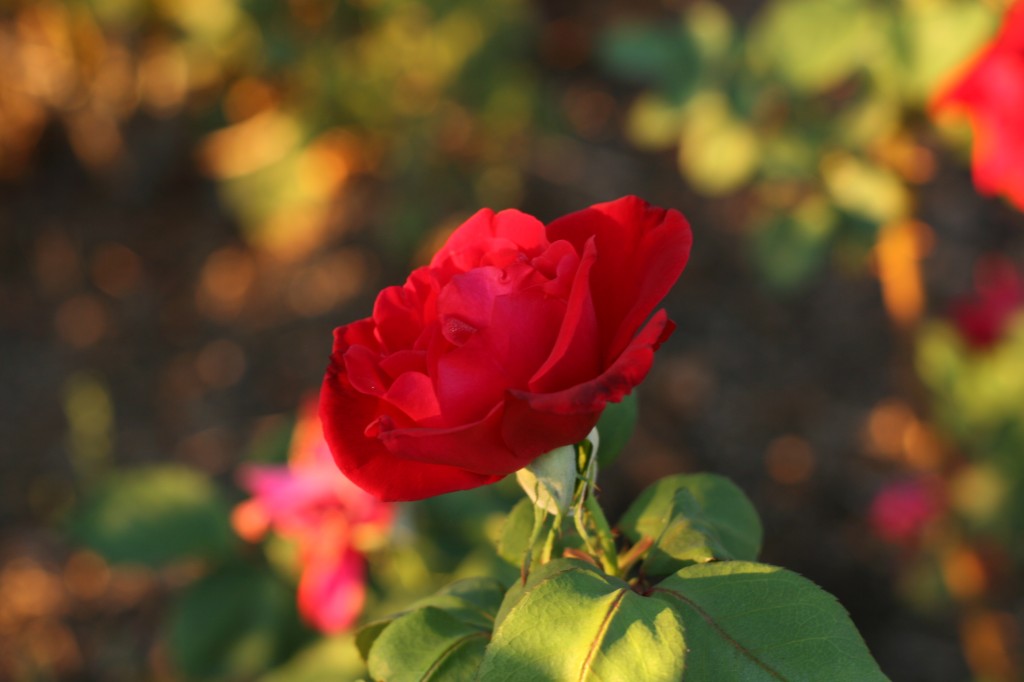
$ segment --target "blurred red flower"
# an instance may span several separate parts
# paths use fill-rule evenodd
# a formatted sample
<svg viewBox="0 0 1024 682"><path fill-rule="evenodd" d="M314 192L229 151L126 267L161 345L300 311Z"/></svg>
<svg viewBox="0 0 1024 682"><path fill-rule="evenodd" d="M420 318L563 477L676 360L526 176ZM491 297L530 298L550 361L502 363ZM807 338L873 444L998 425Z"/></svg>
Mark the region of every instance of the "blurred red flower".
<svg viewBox="0 0 1024 682"><path fill-rule="evenodd" d="M651 206L636 197L627 197L565 216L546 226L524 212L481 210L456 230L428 265L414 271L403 286L392 286L379 293L372 316L336 329L333 351L321 394L321 413L328 442L342 471L361 487L384 500L418 499L495 482L555 448L580 441L593 428L607 403L620 401L647 375L654 352L674 328L663 309L648 318L685 268L692 240L689 224L679 212Z"/></svg>
<svg viewBox="0 0 1024 682"><path fill-rule="evenodd" d="M958 330L967 342L977 348L988 348L999 340L1013 314L1024 307L1024 283L1014 265L1004 258L996 256L980 260L975 269L975 295L955 302L950 312Z"/></svg>
<svg viewBox="0 0 1024 682"><path fill-rule="evenodd" d="M939 496L933 483L924 479L915 479L891 484L881 490L872 501L869 512L869 522L875 533L886 542L896 545L911 546L916 543L927 525L940 514L942 507Z"/></svg>
<svg viewBox="0 0 1024 682"><path fill-rule="evenodd" d="M346 479L337 469L324 438L317 412L317 400L313 399L302 408L296 425L287 466L246 465L240 472L241 484L254 496L237 506L232 515L232 523L237 533L246 540L257 542L271 529L280 536L297 542L301 574L298 591L299 610L306 620L323 632L339 632L352 627L362 610L366 597L364 551L382 544L387 537L394 515L393 506L379 501Z"/></svg>
<svg viewBox="0 0 1024 682"><path fill-rule="evenodd" d="M1006 13L1001 30L993 41L982 50L958 79L939 93L932 103L934 111L953 110L964 111L969 116L974 134L972 165L975 184L980 192L991 195L1002 194L1024 211L1024 0L1018 0Z"/></svg>

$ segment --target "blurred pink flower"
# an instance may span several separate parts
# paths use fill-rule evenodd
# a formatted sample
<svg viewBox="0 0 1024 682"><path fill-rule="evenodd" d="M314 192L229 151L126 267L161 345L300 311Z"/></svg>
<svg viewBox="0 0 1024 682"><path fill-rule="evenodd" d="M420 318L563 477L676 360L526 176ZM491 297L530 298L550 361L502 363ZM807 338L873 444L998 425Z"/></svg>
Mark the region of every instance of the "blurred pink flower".
<svg viewBox="0 0 1024 682"><path fill-rule="evenodd" d="M980 260L975 267L975 295L955 302L950 312L958 330L967 342L977 348L988 348L1000 339L1012 315L1024 307L1024 283L1014 265L1004 258L996 256Z"/></svg>
<svg viewBox="0 0 1024 682"><path fill-rule="evenodd" d="M933 110L940 112L947 110L963 111L969 116L974 134L972 169L976 187L984 194L1003 194L1020 209L1024 211L1024 0L1017 0L1007 12L999 33L974 59L958 79L940 91L933 101Z"/></svg>
<svg viewBox="0 0 1024 682"><path fill-rule="evenodd" d="M254 496L237 506L232 515L232 523L237 533L247 541L258 541L270 530L298 544L301 573L298 591L299 611L307 621L323 632L340 632L352 626L362 611L366 596L364 551L383 543L394 517L394 506L379 501L352 483L337 469L324 438L318 414L318 400L307 401L300 413L286 466L245 465L240 472L241 485Z"/></svg>
<svg viewBox="0 0 1024 682"><path fill-rule="evenodd" d="M912 546L916 543L927 525L941 513L942 507L938 493L933 484L923 478L889 484L879 492L872 502L869 511L869 521L875 533L886 542L896 545Z"/></svg>

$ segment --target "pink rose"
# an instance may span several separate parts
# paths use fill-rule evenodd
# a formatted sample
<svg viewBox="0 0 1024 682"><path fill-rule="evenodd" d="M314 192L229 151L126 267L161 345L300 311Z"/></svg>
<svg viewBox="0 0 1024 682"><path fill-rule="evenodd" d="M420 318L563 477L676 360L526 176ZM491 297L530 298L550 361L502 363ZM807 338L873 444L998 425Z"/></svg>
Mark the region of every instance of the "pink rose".
<svg viewBox="0 0 1024 682"><path fill-rule="evenodd" d="M316 414L316 401L311 401L303 410L297 423L287 466L247 466L241 472L242 485L253 494L253 498L239 505L232 514L232 523L239 535L250 541L257 541L269 530L298 543L299 559L302 569L298 591L299 611L308 622L324 632L338 632L350 628L361 613L366 596L364 549L381 542L388 532L393 518L393 508L369 495L342 476L334 464Z"/></svg>
<svg viewBox="0 0 1024 682"><path fill-rule="evenodd" d="M876 534L884 540L892 544L910 546L918 541L925 527L941 513L941 506L937 492L928 481L917 479L892 484L882 489L872 501L869 512L869 520Z"/></svg>

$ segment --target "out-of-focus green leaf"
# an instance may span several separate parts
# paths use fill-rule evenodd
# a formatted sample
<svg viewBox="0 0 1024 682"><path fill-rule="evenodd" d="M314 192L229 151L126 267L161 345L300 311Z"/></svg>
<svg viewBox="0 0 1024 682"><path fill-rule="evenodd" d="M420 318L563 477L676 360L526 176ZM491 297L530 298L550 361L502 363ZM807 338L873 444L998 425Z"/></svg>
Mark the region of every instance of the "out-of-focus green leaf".
<svg viewBox="0 0 1024 682"><path fill-rule="evenodd" d="M324 638L300 651L285 664L258 678L258 682L352 682L365 677L366 671L352 636L349 634Z"/></svg>
<svg viewBox="0 0 1024 682"><path fill-rule="evenodd" d="M776 0L765 5L763 13L756 19L748 41L749 62L755 69L772 68L798 91L817 92L833 87L864 65L878 49L883 33L879 18L863 0Z"/></svg>
<svg viewBox="0 0 1024 682"><path fill-rule="evenodd" d="M835 204L846 211L879 223L883 223L906 217L911 209L910 196L905 186L896 174L889 170L858 159L852 156L837 153L824 158L822 165L822 171L827 189Z"/></svg>
<svg viewBox="0 0 1024 682"><path fill-rule="evenodd" d="M642 597L621 580L604 574L593 565L573 560L555 560L531 573L525 587L515 587L509 591L498 618L492 642L488 648L477 679L501 679L510 682L546 680L677 680L681 678L687 649L683 639L683 624L677 611L660 601Z"/></svg>
<svg viewBox="0 0 1024 682"><path fill-rule="evenodd" d="M999 17L994 5L970 0L938 0L933 2L904 2L899 4L901 13L899 18L905 63L906 76L902 89L904 95L917 103L924 103L936 93L943 80L955 77L956 73L985 42L990 39L998 25Z"/></svg>
<svg viewBox="0 0 1024 682"><path fill-rule="evenodd" d="M735 30L731 17L722 5L711 0L698 0L687 5L684 11L684 20L705 62L717 61L726 55L734 40Z"/></svg>
<svg viewBox="0 0 1024 682"><path fill-rule="evenodd" d="M638 415L638 409L636 393L627 394L619 403L609 403L598 421L597 428L600 441L598 449L598 462L600 467L608 466L617 458L633 434L636 426Z"/></svg>
<svg viewBox="0 0 1024 682"><path fill-rule="evenodd" d="M887 679L878 667L845 610L832 596L798 574L764 564L728 561L689 566L653 587L650 597L672 605L680 613L685 626L687 654L684 681L725 680L828 680L832 682L883 682Z"/></svg>
<svg viewBox="0 0 1024 682"><path fill-rule="evenodd" d="M679 26L641 25L620 25L612 28L604 35L599 46L600 56L612 74L621 78L657 87L675 102L682 102L693 91L700 73L700 56L693 38Z"/></svg>
<svg viewBox="0 0 1024 682"><path fill-rule="evenodd" d="M712 196L724 195L736 190L749 180L756 171L760 157L760 145L753 129L733 115L723 94L716 92L705 92L694 97L686 107L678 158L680 169L696 190Z"/></svg>
<svg viewBox="0 0 1024 682"><path fill-rule="evenodd" d="M779 291L790 291L802 285L821 268L827 255L827 249L838 223L838 216L822 197L810 197L794 210L778 215L768 223L757 228L752 235L751 247L755 266L768 284Z"/></svg>
<svg viewBox="0 0 1024 682"><path fill-rule="evenodd" d="M660 94L644 93L638 97L630 109L626 123L626 135L636 147L646 150L661 150L673 148L678 143L682 121L682 113L680 107L665 100Z"/></svg>
<svg viewBox="0 0 1024 682"><path fill-rule="evenodd" d="M619 521L618 528L634 543L647 536L656 542L651 555L650 572L663 575L677 569L679 562L704 561L712 559L755 559L760 551L763 533L759 517L751 502L739 488L726 478L712 474L677 475L663 478L644 490Z"/></svg>
<svg viewBox="0 0 1024 682"><path fill-rule="evenodd" d="M113 474L87 496L70 521L70 531L73 539L90 547L114 563L135 563L158 567L185 559L222 557L231 551L236 540L230 528L228 506L213 481L197 471L177 465L161 465Z"/></svg>
<svg viewBox="0 0 1024 682"><path fill-rule="evenodd" d="M305 632L299 626L295 605L295 593L268 571L258 566L238 563L226 565L189 587L175 603L166 626L168 649L177 668L191 679L231 678L236 679L253 676L284 661L301 642Z"/></svg>

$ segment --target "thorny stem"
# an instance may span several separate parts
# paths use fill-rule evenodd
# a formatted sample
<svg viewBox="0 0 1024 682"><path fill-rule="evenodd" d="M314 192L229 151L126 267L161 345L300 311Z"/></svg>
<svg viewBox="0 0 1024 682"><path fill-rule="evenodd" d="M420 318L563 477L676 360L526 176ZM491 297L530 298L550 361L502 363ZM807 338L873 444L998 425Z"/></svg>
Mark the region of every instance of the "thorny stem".
<svg viewBox="0 0 1024 682"><path fill-rule="evenodd" d="M602 569L610 575L624 576L649 546L649 542L641 548L642 542L635 546L620 559L615 544L615 540L609 523L595 496L597 468L596 454L589 439L577 445L577 480L571 512L574 525L585 545L593 563L599 562ZM534 506L534 523L521 570L521 578L525 584L548 514L543 508ZM552 522L539 553L539 561L544 564L552 558L555 542L562 529L563 515L552 515ZM579 557L583 553L577 550L566 551L566 555Z"/></svg>
<svg viewBox="0 0 1024 682"><path fill-rule="evenodd" d="M531 565L535 546L540 536L547 518L547 512L539 506L534 506L534 518L533 525L521 568L521 581L525 585Z"/></svg>
<svg viewBox="0 0 1024 682"><path fill-rule="evenodd" d="M584 505L596 527L600 551L599 558L605 571L611 575L619 575L618 558L612 531L603 511L590 490L584 501Z"/></svg>
<svg viewBox="0 0 1024 682"><path fill-rule="evenodd" d="M635 563L643 557L653 544L653 539L649 536L643 536L640 540L618 558L618 576L625 577Z"/></svg>

